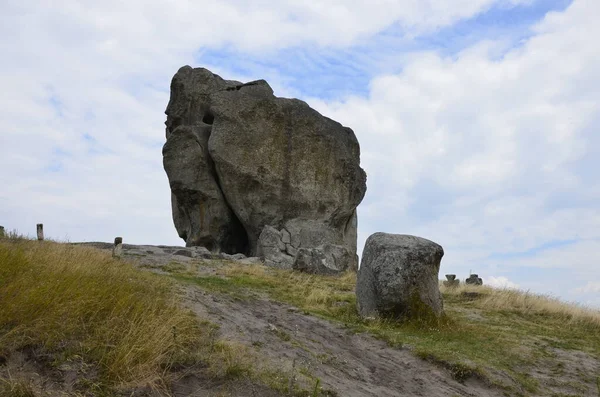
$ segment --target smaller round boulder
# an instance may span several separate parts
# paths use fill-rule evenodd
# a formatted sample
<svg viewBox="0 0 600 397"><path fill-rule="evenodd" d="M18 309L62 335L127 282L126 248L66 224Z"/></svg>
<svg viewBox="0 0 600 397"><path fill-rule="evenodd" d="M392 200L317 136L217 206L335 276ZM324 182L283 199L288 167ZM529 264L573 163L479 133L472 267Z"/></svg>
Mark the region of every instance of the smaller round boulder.
<svg viewBox="0 0 600 397"><path fill-rule="evenodd" d="M357 277L356 295L358 312L363 317L370 317L379 316L400 319L431 317L439 317L443 311L443 300L439 290L438 277L441 259L444 254L443 247L429 240L415 236L380 233L375 233L367 239L362 256L361 264Z"/></svg>

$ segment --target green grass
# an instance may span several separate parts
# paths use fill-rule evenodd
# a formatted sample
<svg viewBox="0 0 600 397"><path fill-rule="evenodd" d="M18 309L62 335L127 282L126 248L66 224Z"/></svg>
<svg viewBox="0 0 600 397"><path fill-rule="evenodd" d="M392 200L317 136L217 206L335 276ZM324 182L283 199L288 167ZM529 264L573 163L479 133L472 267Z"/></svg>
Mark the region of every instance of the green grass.
<svg viewBox="0 0 600 397"><path fill-rule="evenodd" d="M394 346L409 348L418 356L444 366L459 381L475 376L517 395L543 392L542 386L528 374L541 362L554 362L553 348L583 351L595 357L600 357L600 312L560 302L551 298L516 291L500 290L484 287L465 287L443 290L446 315L436 321L425 319L402 322L378 319L366 321L357 316L354 290L355 274L349 273L340 278L311 275L257 266L240 265L223 261L216 275L204 277L183 273L173 274L177 280L195 284L207 290L251 298L258 293L264 293L277 300L291 304L306 312L339 322L355 332L368 332Z"/></svg>

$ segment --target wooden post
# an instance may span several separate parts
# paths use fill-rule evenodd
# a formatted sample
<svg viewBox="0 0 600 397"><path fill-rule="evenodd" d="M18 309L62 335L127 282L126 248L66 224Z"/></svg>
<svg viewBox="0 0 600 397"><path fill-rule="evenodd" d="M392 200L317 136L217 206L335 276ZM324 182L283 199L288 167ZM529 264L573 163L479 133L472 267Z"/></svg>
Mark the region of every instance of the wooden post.
<svg viewBox="0 0 600 397"><path fill-rule="evenodd" d="M5 234L5 230L4 226L0 226L0 238L4 238Z"/></svg>
<svg viewBox="0 0 600 397"><path fill-rule="evenodd" d="M123 238L121 237L116 237L114 240L113 252L112 256L116 258L120 258L122 254L122 244Z"/></svg>
<svg viewBox="0 0 600 397"><path fill-rule="evenodd" d="M43 225L44 224L37 224L37 238L39 241L43 241L44 240Z"/></svg>

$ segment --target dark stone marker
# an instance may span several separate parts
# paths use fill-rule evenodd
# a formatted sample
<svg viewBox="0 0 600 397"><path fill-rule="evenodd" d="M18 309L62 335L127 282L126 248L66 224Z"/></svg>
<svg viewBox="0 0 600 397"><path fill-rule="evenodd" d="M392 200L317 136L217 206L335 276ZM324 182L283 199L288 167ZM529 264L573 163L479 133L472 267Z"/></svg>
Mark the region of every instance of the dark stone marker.
<svg viewBox="0 0 600 397"><path fill-rule="evenodd" d="M116 258L120 258L122 254L122 246L123 238L121 237L116 237L114 240L113 252L112 256Z"/></svg>
<svg viewBox="0 0 600 397"><path fill-rule="evenodd" d="M471 274L465 281L466 284L471 285L479 285L477 286L483 285L482 279L477 276L479 275L475 274Z"/></svg>

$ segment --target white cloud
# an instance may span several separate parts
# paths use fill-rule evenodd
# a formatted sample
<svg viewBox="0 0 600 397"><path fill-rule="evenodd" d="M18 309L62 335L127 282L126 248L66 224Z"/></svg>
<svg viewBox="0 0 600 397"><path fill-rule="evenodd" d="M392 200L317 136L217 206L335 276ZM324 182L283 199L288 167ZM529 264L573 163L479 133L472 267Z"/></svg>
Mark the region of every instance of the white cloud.
<svg viewBox="0 0 600 397"><path fill-rule="evenodd" d="M369 97L351 97L339 102L309 101L325 114L354 128L361 144L369 187L362 215L361 240L377 228L392 232L422 235L442 244L446 250L444 261L452 267L490 266L490 253L522 253L554 241L583 240L577 248L598 247L600 224L598 178L589 168L597 165L600 121L600 52L591 37L600 36L600 26L592 16L600 12L600 3L589 0L577 0L564 12L550 14L532 30L536 33L519 47L511 49L498 59L496 47L505 43L484 42L448 58L433 52L415 53L408 57L401 73L378 77L372 82ZM573 267L581 271L595 267L590 255L569 256L565 248L558 257L532 256L514 259L520 265Z"/></svg>
<svg viewBox="0 0 600 397"><path fill-rule="evenodd" d="M576 294L577 293L600 293L600 282L588 282L587 284L581 287L575 289Z"/></svg>
<svg viewBox="0 0 600 397"><path fill-rule="evenodd" d="M4 89L0 101L0 170L0 219L8 226L27 231L37 222L44 221L60 235L69 234L76 239L110 239L117 233L141 242L179 243L172 226L167 181L162 169L160 149L164 140L163 123L170 78L181 65L194 63L194 56L203 49L230 46L259 53L296 45L344 46L374 34L396 22L415 33L430 31L482 11L494 4L494 0L464 1L462 7L447 11L446 1L385 1L375 4L366 0L349 3L341 1L282 2L204 1L120 1L86 2L67 0L54 5L43 1L9 1L0 4L0 52L4 55L0 67L0 85Z"/></svg>
<svg viewBox="0 0 600 397"><path fill-rule="evenodd" d="M451 3L441 0L358 0L350 2L342 0L316 0L308 2L293 0L272 1L204 0L200 1L134 0L125 3L114 0L99 2L84 2L65 0L59 6L41 1L35 2L10 1L4 4L3 17L7 33L14 29L24 41L42 29L49 37L37 37L43 41L49 40L72 44L77 49L104 55L116 61L137 62L149 55L194 51L203 46L217 47L229 44L244 49L261 51L312 42L327 46L343 46L374 34L395 23L400 24L408 34L415 35L444 27L484 11L495 5L511 6L530 3L530 0L456 0ZM23 22L28 22L29 33L19 28Z"/></svg>
<svg viewBox="0 0 600 397"><path fill-rule="evenodd" d="M226 1L177 1L83 2L68 0L57 3L8 0L0 4L0 87L0 223L26 232L43 221L50 236L110 241L118 233L128 242L181 244L172 226L167 180L162 168L163 124L170 77L182 64L192 64L199 51L229 47L261 54L295 46L339 48L357 43L368 46L373 35L397 25L409 38L450 25L498 5L512 6L529 0L460 0L344 1L340 0L260 2ZM442 266L451 271L471 269L482 274L493 266L573 267L578 272L589 272L600 238L599 185L594 174L599 156L600 52L592 37L600 37L600 27L593 18L600 12L600 3L593 0L576 0L566 12L550 13L521 47L511 49L506 40L485 41L446 58L435 51L401 54L402 72L373 78L368 97L353 97L334 103L308 99L327 115L354 128L361 142L363 164L368 173L368 198L359 210L359 246L375 230L421 235L442 243L446 251ZM491 260L489 254L526 251L549 241L573 239L581 242L534 255L502 261ZM273 78L237 69L226 78ZM215 67L217 72L230 70L226 62ZM382 54L382 59L394 58L397 54Z"/></svg>
<svg viewBox="0 0 600 397"><path fill-rule="evenodd" d="M485 277L484 284L495 288L520 289L519 285L511 281L507 278L502 276L497 277L491 276Z"/></svg>
<svg viewBox="0 0 600 397"><path fill-rule="evenodd" d="M563 246L560 245L555 247L549 248L533 255L513 258L507 258L497 261L506 267L524 267L528 266L549 269L568 269L572 270L574 274L592 274L597 265L594 258L600 249L600 240L584 240ZM570 227L576 227L574 224Z"/></svg>

